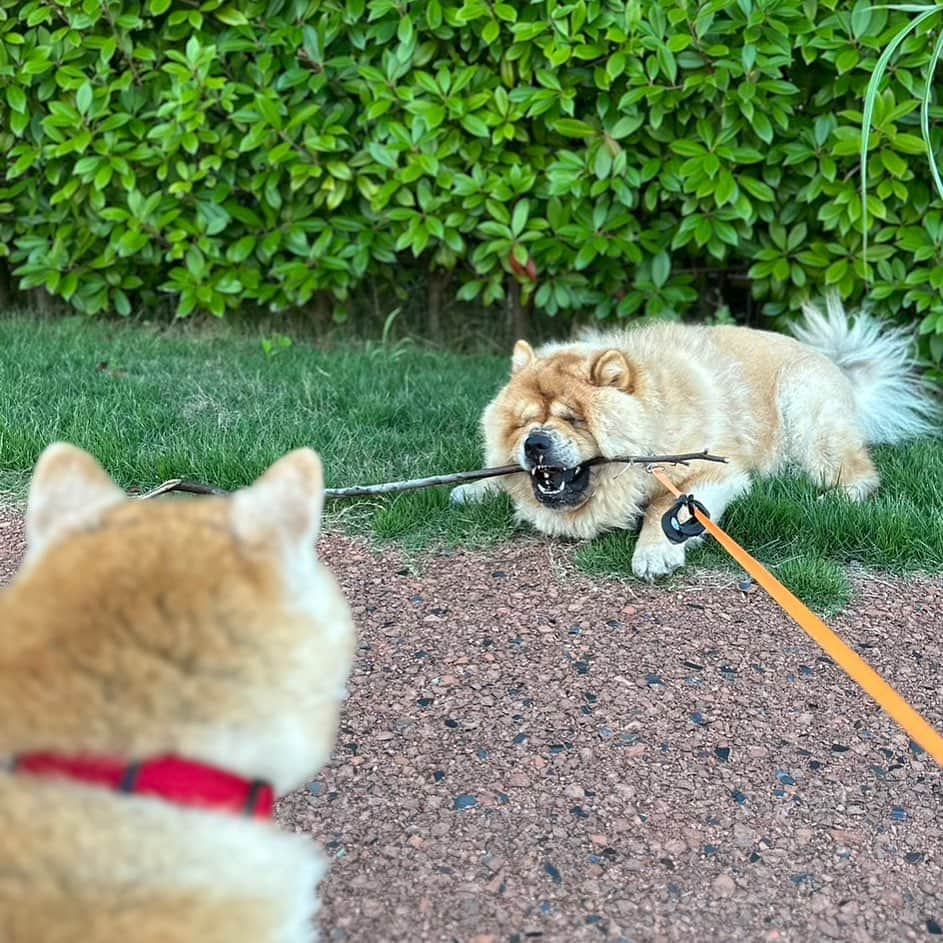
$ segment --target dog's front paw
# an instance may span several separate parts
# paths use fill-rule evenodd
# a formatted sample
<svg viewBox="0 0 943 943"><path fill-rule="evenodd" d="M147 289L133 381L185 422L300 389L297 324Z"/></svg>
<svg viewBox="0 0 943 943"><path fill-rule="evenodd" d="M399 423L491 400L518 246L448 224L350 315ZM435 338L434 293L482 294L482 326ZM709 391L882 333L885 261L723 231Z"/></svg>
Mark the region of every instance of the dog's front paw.
<svg viewBox="0 0 943 943"><path fill-rule="evenodd" d="M481 480L457 486L450 492L449 501L451 505L458 506L480 502L496 492L495 484L487 480Z"/></svg>
<svg viewBox="0 0 943 943"><path fill-rule="evenodd" d="M666 541L650 542L638 542L632 557L632 573L640 579L651 581L668 575L683 565L685 561L685 547L681 544L673 544Z"/></svg>

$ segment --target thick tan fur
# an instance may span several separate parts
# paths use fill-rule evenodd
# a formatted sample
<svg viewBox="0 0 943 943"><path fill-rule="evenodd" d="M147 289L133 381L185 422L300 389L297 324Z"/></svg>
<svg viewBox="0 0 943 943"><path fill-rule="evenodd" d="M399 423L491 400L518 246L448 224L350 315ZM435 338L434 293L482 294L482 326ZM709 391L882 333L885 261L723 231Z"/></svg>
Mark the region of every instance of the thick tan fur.
<svg viewBox="0 0 943 943"><path fill-rule="evenodd" d="M355 643L350 611L331 574L313 554L323 498L321 463L311 450L299 450L278 461L257 483L228 499L129 501L87 453L62 444L49 447L37 464L27 508L27 560L0 600L0 759L28 750L117 755L133 760L170 753L273 783L278 795L298 787L326 761L332 748ZM272 824L61 780L0 771L0 942L9 943L308 943L315 939L316 886L326 866L308 838L284 833Z"/></svg>
<svg viewBox="0 0 943 943"><path fill-rule="evenodd" d="M702 463L666 468L670 478L683 492L693 492L717 520L730 502L748 490L752 477L774 475L793 469L809 475L821 487L838 489L855 501L864 499L878 487L879 477L866 446L866 429L872 430L872 441L893 441L925 430L932 407L912 377L903 339L867 321L852 327L841 308L830 306L829 319L810 308L810 337L829 334L853 368L844 369L819 350L784 335L738 327L660 324L589 336L582 342L551 344L535 352L524 340L515 345L510 379L481 417L487 465L534 464L525 453L524 442L536 431L550 439L552 453L544 464L573 468L596 456L679 453L707 448L730 459L726 466ZM510 493L519 517L546 534L588 539L607 529L642 524L632 563L634 574L647 580L662 576L683 565L686 547L668 542L659 521L675 500L640 466L614 465L594 467L581 505L551 508L538 499L526 474L455 489L453 501L477 500L496 488Z"/></svg>

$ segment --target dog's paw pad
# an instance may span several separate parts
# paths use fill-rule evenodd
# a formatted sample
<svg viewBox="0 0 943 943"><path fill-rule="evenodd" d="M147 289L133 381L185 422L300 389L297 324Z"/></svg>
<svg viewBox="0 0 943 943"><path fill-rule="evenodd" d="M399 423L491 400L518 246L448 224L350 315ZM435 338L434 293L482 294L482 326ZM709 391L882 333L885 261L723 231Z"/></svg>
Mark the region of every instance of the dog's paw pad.
<svg viewBox="0 0 943 943"><path fill-rule="evenodd" d="M637 578L651 581L669 575L684 564L685 558L685 549L683 545L664 542L637 545L632 560L632 572Z"/></svg>

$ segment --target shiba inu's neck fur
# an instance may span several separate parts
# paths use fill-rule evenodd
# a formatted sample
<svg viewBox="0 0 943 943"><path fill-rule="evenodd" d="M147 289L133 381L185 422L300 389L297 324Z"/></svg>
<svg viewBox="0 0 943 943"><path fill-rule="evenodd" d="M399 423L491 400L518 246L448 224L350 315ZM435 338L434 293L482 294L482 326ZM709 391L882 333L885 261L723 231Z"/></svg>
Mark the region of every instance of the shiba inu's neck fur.
<svg viewBox="0 0 943 943"><path fill-rule="evenodd" d="M92 787L2 773L0 777L0 938L6 943L108 943L123 939L152 943L294 943L313 940L312 919L317 909L316 886L326 867L306 837L282 833L271 825L223 814L185 809L159 800L110 792Z"/></svg>
<svg viewBox="0 0 943 943"><path fill-rule="evenodd" d="M35 751L113 755L133 761L170 753L272 784L279 795L303 784L330 756L355 643L350 611L333 578L313 553L324 493L320 463L315 453L302 449L277 462L253 485L229 498L143 502L127 500L89 455L61 444L46 450L35 470L27 512L27 558L0 602L0 757ZM309 918L316 907L315 884L324 864L307 840L281 834L273 824L177 807L157 799L123 795L74 782L46 780L7 772L0 778L0 883L0 939L4 943L137 940L301 943L313 939Z"/></svg>

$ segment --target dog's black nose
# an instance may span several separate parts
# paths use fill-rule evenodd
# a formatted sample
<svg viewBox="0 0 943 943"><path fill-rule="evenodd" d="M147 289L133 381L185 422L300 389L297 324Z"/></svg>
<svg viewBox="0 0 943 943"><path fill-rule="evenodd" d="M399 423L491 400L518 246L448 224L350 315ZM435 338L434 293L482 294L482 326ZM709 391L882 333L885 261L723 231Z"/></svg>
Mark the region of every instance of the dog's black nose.
<svg viewBox="0 0 943 943"><path fill-rule="evenodd" d="M552 447L552 442L550 438L547 434L540 432L532 432L527 437L524 444L524 449L526 457L531 461L538 465L542 464L545 458L549 453Z"/></svg>

